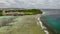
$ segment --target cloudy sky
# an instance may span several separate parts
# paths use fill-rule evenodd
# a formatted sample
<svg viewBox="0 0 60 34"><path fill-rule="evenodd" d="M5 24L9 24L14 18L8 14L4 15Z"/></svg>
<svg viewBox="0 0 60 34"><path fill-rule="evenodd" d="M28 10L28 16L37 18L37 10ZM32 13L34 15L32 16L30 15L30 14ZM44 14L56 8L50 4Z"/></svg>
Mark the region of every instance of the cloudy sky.
<svg viewBox="0 0 60 34"><path fill-rule="evenodd" d="M60 9L60 0L0 0L0 8L34 8L47 9Z"/></svg>

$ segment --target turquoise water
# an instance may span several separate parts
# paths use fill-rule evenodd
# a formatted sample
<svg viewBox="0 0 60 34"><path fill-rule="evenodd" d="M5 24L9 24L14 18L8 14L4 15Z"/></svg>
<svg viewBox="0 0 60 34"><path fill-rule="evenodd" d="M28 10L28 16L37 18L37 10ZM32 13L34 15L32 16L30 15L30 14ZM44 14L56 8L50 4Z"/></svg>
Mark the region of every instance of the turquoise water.
<svg viewBox="0 0 60 34"><path fill-rule="evenodd" d="M57 33L60 34L60 14L55 14L53 15L42 15L41 17L41 21L52 30L57 34Z"/></svg>

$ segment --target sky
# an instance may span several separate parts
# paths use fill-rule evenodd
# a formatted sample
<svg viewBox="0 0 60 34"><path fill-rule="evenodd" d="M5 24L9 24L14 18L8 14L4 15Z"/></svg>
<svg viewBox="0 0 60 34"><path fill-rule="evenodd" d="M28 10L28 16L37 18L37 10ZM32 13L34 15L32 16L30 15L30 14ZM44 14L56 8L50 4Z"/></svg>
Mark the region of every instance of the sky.
<svg viewBox="0 0 60 34"><path fill-rule="evenodd" d="M29 8L27 9L33 8L46 9L60 9L60 0L0 0L0 8Z"/></svg>

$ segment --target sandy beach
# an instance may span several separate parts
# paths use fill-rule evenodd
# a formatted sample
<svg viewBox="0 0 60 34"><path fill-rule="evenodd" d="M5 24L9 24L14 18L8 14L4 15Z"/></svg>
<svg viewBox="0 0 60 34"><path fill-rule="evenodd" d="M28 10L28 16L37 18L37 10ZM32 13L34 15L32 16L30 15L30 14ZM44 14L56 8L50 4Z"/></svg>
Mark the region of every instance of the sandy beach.
<svg viewBox="0 0 60 34"><path fill-rule="evenodd" d="M28 15L22 16L18 16L10 23L8 24L11 26L4 26L0 27L0 34L46 34L43 29L42 29L40 25L37 24L37 21L39 20L37 20L40 15L41 14L36 14L38 15Z"/></svg>

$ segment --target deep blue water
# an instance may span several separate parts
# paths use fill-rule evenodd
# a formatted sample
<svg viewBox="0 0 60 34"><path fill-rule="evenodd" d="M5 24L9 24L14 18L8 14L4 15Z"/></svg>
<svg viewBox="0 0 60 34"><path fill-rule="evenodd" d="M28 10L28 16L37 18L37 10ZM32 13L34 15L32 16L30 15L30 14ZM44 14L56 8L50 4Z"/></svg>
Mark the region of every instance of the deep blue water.
<svg viewBox="0 0 60 34"><path fill-rule="evenodd" d="M50 9L51 10L45 9L47 10L42 10L43 12L47 12L45 14L41 16L41 20L44 24L50 28L52 28L50 29L60 34L60 10L58 9L54 9L56 10Z"/></svg>

